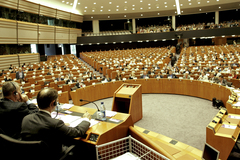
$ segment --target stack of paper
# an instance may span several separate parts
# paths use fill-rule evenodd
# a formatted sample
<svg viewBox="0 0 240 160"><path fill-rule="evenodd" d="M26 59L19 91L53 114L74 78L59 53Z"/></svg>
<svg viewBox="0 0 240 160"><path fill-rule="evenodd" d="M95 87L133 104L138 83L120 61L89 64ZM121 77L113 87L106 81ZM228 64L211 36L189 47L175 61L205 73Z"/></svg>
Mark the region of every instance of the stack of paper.
<svg viewBox="0 0 240 160"><path fill-rule="evenodd" d="M240 102L236 102L238 103L233 104L233 106L240 106Z"/></svg>
<svg viewBox="0 0 240 160"><path fill-rule="evenodd" d="M112 111L110 111L106 110L106 117L112 117L116 115L117 113L118 112Z"/></svg>
<svg viewBox="0 0 240 160"><path fill-rule="evenodd" d="M71 104L64 104L60 107L63 109L69 109L75 105Z"/></svg>

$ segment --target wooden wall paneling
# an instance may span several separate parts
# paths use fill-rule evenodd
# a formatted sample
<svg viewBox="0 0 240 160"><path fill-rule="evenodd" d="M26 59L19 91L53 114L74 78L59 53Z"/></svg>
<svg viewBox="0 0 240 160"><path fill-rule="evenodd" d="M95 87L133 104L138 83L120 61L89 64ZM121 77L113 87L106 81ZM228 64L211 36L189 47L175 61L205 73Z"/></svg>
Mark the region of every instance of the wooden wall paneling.
<svg viewBox="0 0 240 160"><path fill-rule="evenodd" d="M17 44L17 21L13 20L1 19L0 17L0 44Z"/></svg>
<svg viewBox="0 0 240 160"><path fill-rule="evenodd" d="M70 43L77 43L77 38L80 34L81 36L82 30L80 29L73 29L71 28L69 32L70 32L69 35L70 38L69 39Z"/></svg>
<svg viewBox="0 0 240 160"><path fill-rule="evenodd" d="M68 44L69 42L69 28L59 27L55 27L55 44Z"/></svg>
<svg viewBox="0 0 240 160"><path fill-rule="evenodd" d="M38 24L23 22L18 21L17 23L18 25L18 44L37 44L38 42Z"/></svg>
<svg viewBox="0 0 240 160"><path fill-rule="evenodd" d="M28 63L34 64L32 63L39 63L40 61L40 57L39 53L35 53L33 54L18 54L19 58L19 62L21 66L23 63L29 64Z"/></svg>
<svg viewBox="0 0 240 160"><path fill-rule="evenodd" d="M81 22L82 24L83 20L83 16L81 15L79 15L71 13L70 17L71 15L71 21L77 22Z"/></svg>
<svg viewBox="0 0 240 160"><path fill-rule="evenodd" d="M57 9L51 8L46 6L40 5L39 14L42 15L55 18L56 17Z"/></svg>
<svg viewBox="0 0 240 160"><path fill-rule="evenodd" d="M19 0L18 10L28 12L28 13L39 14L39 4L23 0Z"/></svg>
<svg viewBox="0 0 240 160"><path fill-rule="evenodd" d="M54 44L55 40L55 27L53 26L39 24L38 27L38 44Z"/></svg>
<svg viewBox="0 0 240 160"><path fill-rule="evenodd" d="M61 19L67 20L71 20L70 15L72 13L63 11L60 10L57 10L56 18Z"/></svg>
<svg viewBox="0 0 240 160"><path fill-rule="evenodd" d="M0 70L9 70L10 64L14 65L12 66L17 66L18 68L19 64L18 59L18 55L1 55L0 58Z"/></svg>
<svg viewBox="0 0 240 160"><path fill-rule="evenodd" d="M17 10L18 8L18 0L0 0L0 6L8 8L15 9Z"/></svg>

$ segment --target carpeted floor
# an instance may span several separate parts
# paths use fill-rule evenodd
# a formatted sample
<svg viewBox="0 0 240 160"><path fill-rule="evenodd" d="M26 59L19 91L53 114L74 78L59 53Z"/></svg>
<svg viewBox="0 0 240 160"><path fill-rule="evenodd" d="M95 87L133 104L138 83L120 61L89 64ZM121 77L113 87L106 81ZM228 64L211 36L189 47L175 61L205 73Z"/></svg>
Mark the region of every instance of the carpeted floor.
<svg viewBox="0 0 240 160"><path fill-rule="evenodd" d="M146 129L169 137L189 145L201 150L203 150L206 139L206 127L219 110L212 107L211 101L206 100L199 98L187 96L180 95L164 94L142 94L143 119L134 124ZM107 110L111 110L113 98L103 99L95 102L100 106L100 102L104 102ZM88 104L83 106L85 107L95 108L94 104Z"/></svg>

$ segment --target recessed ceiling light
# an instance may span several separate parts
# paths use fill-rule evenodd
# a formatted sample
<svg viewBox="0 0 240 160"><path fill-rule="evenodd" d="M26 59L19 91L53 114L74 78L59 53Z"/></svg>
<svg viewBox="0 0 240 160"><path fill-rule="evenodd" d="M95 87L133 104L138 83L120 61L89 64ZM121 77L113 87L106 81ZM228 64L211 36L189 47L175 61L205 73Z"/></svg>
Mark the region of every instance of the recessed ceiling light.
<svg viewBox="0 0 240 160"><path fill-rule="evenodd" d="M224 35L221 37L226 37Z"/></svg>
<svg viewBox="0 0 240 160"><path fill-rule="evenodd" d="M174 40L176 39L171 39Z"/></svg>
<svg viewBox="0 0 240 160"><path fill-rule="evenodd" d="M164 2L164 4L167 4L167 2Z"/></svg>
<svg viewBox="0 0 240 160"><path fill-rule="evenodd" d="M85 9L87 9L87 6L85 6Z"/></svg>
<svg viewBox="0 0 240 160"><path fill-rule="evenodd" d="M148 4L149 7L151 4Z"/></svg>
<svg viewBox="0 0 240 160"><path fill-rule="evenodd" d="M222 6L219 6L219 10L221 7Z"/></svg>
<svg viewBox="0 0 240 160"><path fill-rule="evenodd" d="M86 10L83 11L86 12Z"/></svg>
<svg viewBox="0 0 240 160"><path fill-rule="evenodd" d="M181 11L182 13L184 12L182 11Z"/></svg>
<svg viewBox="0 0 240 160"><path fill-rule="evenodd" d="M235 35L232 35L232 37L235 37Z"/></svg>
<svg viewBox="0 0 240 160"><path fill-rule="evenodd" d="M144 8L139 8L142 10Z"/></svg>
<svg viewBox="0 0 240 160"><path fill-rule="evenodd" d="M81 46L83 45L82 43Z"/></svg>
<svg viewBox="0 0 240 160"><path fill-rule="evenodd" d="M108 44L108 42L105 42L105 44Z"/></svg>
<svg viewBox="0 0 240 160"><path fill-rule="evenodd" d="M174 8L176 5L173 5Z"/></svg>
<svg viewBox="0 0 240 160"><path fill-rule="evenodd" d="M98 46L100 43L97 43Z"/></svg>
<svg viewBox="0 0 240 160"><path fill-rule="evenodd" d="M70 5L73 5L73 3L70 3Z"/></svg>
<svg viewBox="0 0 240 160"><path fill-rule="evenodd" d="M134 7L136 5L131 5Z"/></svg>
<svg viewBox="0 0 240 160"><path fill-rule="evenodd" d="M200 4L200 2L197 3Z"/></svg>
<svg viewBox="0 0 240 160"><path fill-rule="evenodd" d="M66 1L61 1L64 3Z"/></svg>
<svg viewBox="0 0 240 160"><path fill-rule="evenodd" d="M92 3L95 5L96 3L97 2Z"/></svg>
<svg viewBox="0 0 240 160"><path fill-rule="evenodd" d="M132 10L135 10L135 8L132 8Z"/></svg>
<svg viewBox="0 0 240 160"><path fill-rule="evenodd" d="M157 14L160 15L160 13Z"/></svg>
<svg viewBox="0 0 240 160"><path fill-rule="evenodd" d="M109 4L112 4L112 2L109 2Z"/></svg>
<svg viewBox="0 0 240 160"><path fill-rule="evenodd" d="M174 12L177 13L177 11Z"/></svg>
<svg viewBox="0 0 240 160"><path fill-rule="evenodd" d="M123 41L120 43L125 43Z"/></svg>
<svg viewBox="0 0 240 160"><path fill-rule="evenodd" d="M110 18L110 16L107 17Z"/></svg>
<svg viewBox="0 0 240 160"><path fill-rule="evenodd" d="M187 0L190 2L192 0Z"/></svg>
<svg viewBox="0 0 240 160"><path fill-rule="evenodd" d="M69 2L66 2L66 4L69 4Z"/></svg>
<svg viewBox="0 0 240 160"><path fill-rule="evenodd" d="M91 18L93 18L92 16Z"/></svg>
<svg viewBox="0 0 240 160"><path fill-rule="evenodd" d="M159 8L159 6L155 7L158 8Z"/></svg>
<svg viewBox="0 0 240 160"><path fill-rule="evenodd" d="M151 7L148 7L148 9L151 9Z"/></svg>
<svg viewBox="0 0 240 160"><path fill-rule="evenodd" d="M92 10L92 12L95 12L95 10Z"/></svg>
<svg viewBox="0 0 240 160"><path fill-rule="evenodd" d="M103 8L103 6L100 7Z"/></svg>
<svg viewBox="0 0 240 160"><path fill-rule="evenodd" d="M123 16L126 17L126 15Z"/></svg>
<svg viewBox="0 0 240 160"><path fill-rule="evenodd" d="M191 3L188 4L191 5Z"/></svg>
<svg viewBox="0 0 240 160"><path fill-rule="evenodd" d="M183 4L180 4L180 6L183 6Z"/></svg>
<svg viewBox="0 0 240 160"><path fill-rule="evenodd" d="M164 7L167 8L167 6Z"/></svg>
<svg viewBox="0 0 240 160"><path fill-rule="evenodd" d="M215 0L218 1L220 0Z"/></svg>
<svg viewBox="0 0 240 160"><path fill-rule="evenodd" d="M143 16L143 14L140 15Z"/></svg>
<svg viewBox="0 0 240 160"><path fill-rule="evenodd" d="M129 41L129 43L132 43L132 41Z"/></svg>
<svg viewBox="0 0 240 160"><path fill-rule="evenodd" d="M141 0L140 0L140 2L144 2Z"/></svg>
<svg viewBox="0 0 240 160"><path fill-rule="evenodd" d="M116 11L119 11L119 9L116 9Z"/></svg>
<svg viewBox="0 0 240 160"><path fill-rule="evenodd" d="M80 3L77 4L80 5Z"/></svg>
<svg viewBox="0 0 240 160"><path fill-rule="evenodd" d="M201 9L198 10L201 11Z"/></svg>
<svg viewBox="0 0 240 160"><path fill-rule="evenodd" d="M124 10L126 11L128 9L125 8Z"/></svg>
<svg viewBox="0 0 240 160"><path fill-rule="evenodd" d="M207 1L208 4L210 1Z"/></svg>
<svg viewBox="0 0 240 160"><path fill-rule="evenodd" d="M116 42L113 42L113 44L116 44Z"/></svg>
<svg viewBox="0 0 240 160"><path fill-rule="evenodd" d="M124 2L127 3L127 1Z"/></svg>
<svg viewBox="0 0 240 160"><path fill-rule="evenodd" d="M110 9L107 11L112 11Z"/></svg>
<svg viewBox="0 0 240 160"><path fill-rule="evenodd" d="M100 10L101 13L103 10Z"/></svg>
<svg viewBox="0 0 240 160"><path fill-rule="evenodd" d="M157 40L154 40L154 42L157 42Z"/></svg>
<svg viewBox="0 0 240 160"><path fill-rule="evenodd" d="M155 0L157 1L159 0Z"/></svg>
<svg viewBox="0 0 240 160"><path fill-rule="evenodd" d="M119 6L120 5L115 6L118 8Z"/></svg>

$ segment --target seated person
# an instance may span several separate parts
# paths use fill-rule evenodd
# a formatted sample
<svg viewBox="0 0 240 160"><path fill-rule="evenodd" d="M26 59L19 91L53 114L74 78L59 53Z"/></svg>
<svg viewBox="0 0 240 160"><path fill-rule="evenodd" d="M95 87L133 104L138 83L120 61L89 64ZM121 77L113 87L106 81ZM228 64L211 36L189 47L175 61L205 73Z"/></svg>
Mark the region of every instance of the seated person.
<svg viewBox="0 0 240 160"><path fill-rule="evenodd" d="M229 77L233 78L234 79L238 79L238 77L235 70L233 70L232 70L230 75L229 73Z"/></svg>
<svg viewBox="0 0 240 160"><path fill-rule="evenodd" d="M82 86L85 85L80 78L76 81L78 82L74 85L78 88L84 87Z"/></svg>
<svg viewBox="0 0 240 160"><path fill-rule="evenodd" d="M179 78L174 74L173 74L172 70L169 70L168 78Z"/></svg>
<svg viewBox="0 0 240 160"><path fill-rule="evenodd" d="M107 73L105 76L106 77L103 77L102 81L109 82L111 82L111 80L108 75Z"/></svg>
<svg viewBox="0 0 240 160"><path fill-rule="evenodd" d="M121 80L122 80L122 77L120 72L117 72L116 78L115 76L116 81Z"/></svg>
<svg viewBox="0 0 240 160"><path fill-rule="evenodd" d="M224 79L223 75L220 75L218 79L220 79L216 82L219 84L225 86L227 85L227 81L228 80Z"/></svg>
<svg viewBox="0 0 240 160"><path fill-rule="evenodd" d="M96 79L96 75L90 72L90 77L89 75L90 80L92 80Z"/></svg>
<svg viewBox="0 0 240 160"><path fill-rule="evenodd" d="M210 78L208 78L210 82L216 83L218 80L218 78L214 76L214 73L212 72L209 77Z"/></svg>
<svg viewBox="0 0 240 160"><path fill-rule="evenodd" d="M57 105L58 97L58 91L52 88L48 88L40 91L37 96L37 101L40 112L32 114L25 117L22 122L22 127L21 134L22 140L29 141L44 141L48 145L51 150L52 155L49 155L49 159L53 159L54 156L56 160L59 159L67 148L64 144L68 143L73 142L74 138L83 136L88 129L90 125L89 119L91 119L91 115L86 112L83 116L83 121L75 127L67 127L62 120L51 118L51 114L55 109Z"/></svg>
<svg viewBox="0 0 240 160"><path fill-rule="evenodd" d="M163 78L163 76L160 70L157 75L156 74L155 78Z"/></svg>
<svg viewBox="0 0 240 160"><path fill-rule="evenodd" d="M136 72L131 72L130 76L129 74L129 79L133 79L136 78L135 73Z"/></svg>
<svg viewBox="0 0 240 160"><path fill-rule="evenodd" d="M7 74L4 80L6 81L4 82L11 81L12 81L12 78Z"/></svg>
<svg viewBox="0 0 240 160"><path fill-rule="evenodd" d="M151 73L155 74L155 71L153 67L149 72L148 70L148 75L151 75Z"/></svg>
<svg viewBox="0 0 240 160"><path fill-rule="evenodd" d="M208 80L208 76L206 75L204 71L202 71L200 77L199 75L198 80Z"/></svg>
<svg viewBox="0 0 240 160"><path fill-rule="evenodd" d="M71 84L75 82L75 81L71 75L68 80L67 79L66 84Z"/></svg>
<svg viewBox="0 0 240 160"><path fill-rule="evenodd" d="M53 73L53 71L51 70L46 74L48 75L52 75Z"/></svg>
<svg viewBox="0 0 240 160"><path fill-rule="evenodd" d="M17 82L7 82L3 84L2 89L3 96L4 98L0 100L0 128L5 132L3 133L7 135L14 138L20 138L21 126L22 119L27 115L36 112L38 112L38 109L36 105L31 103L30 102L28 98L25 94L21 94L22 92Z"/></svg>
<svg viewBox="0 0 240 160"><path fill-rule="evenodd" d="M146 69L143 73L143 76L142 74L140 78L142 79L149 78L148 73L147 75Z"/></svg>
<svg viewBox="0 0 240 160"><path fill-rule="evenodd" d="M9 70L12 70L13 68L12 64L10 64Z"/></svg>
<svg viewBox="0 0 240 160"><path fill-rule="evenodd" d="M188 71L184 73L183 79L190 79L191 78Z"/></svg>
<svg viewBox="0 0 240 160"><path fill-rule="evenodd" d="M58 74L58 77L54 80L60 81L64 81L64 80L61 76L61 74Z"/></svg>

